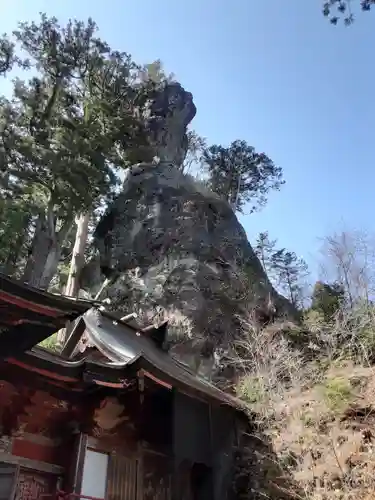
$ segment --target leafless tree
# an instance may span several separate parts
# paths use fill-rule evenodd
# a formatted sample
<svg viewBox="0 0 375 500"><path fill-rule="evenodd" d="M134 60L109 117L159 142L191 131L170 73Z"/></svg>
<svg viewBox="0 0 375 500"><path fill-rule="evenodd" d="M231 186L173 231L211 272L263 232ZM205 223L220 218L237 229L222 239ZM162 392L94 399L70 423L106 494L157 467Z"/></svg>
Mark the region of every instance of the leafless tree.
<svg viewBox="0 0 375 500"><path fill-rule="evenodd" d="M321 267L324 274L324 278L328 281L334 281L341 284L344 287L349 306L352 308L356 302L361 301L369 302L374 297L375 289L375 238L362 231L354 231L342 230L324 238L322 248L322 257Z"/></svg>

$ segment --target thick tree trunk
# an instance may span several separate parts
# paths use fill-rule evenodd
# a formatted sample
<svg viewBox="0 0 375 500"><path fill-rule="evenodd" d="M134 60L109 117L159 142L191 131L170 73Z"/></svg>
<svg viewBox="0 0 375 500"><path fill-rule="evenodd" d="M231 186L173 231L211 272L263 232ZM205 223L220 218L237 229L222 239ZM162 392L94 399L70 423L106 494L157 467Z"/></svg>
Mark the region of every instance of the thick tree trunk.
<svg viewBox="0 0 375 500"><path fill-rule="evenodd" d="M59 231L56 234L55 225L52 221L52 218L49 218L50 222L50 232L51 236L49 249L40 281L39 286L42 289L47 289L57 272L58 266L61 256L62 247L68 236L72 228L73 222L69 219L66 220Z"/></svg>
<svg viewBox="0 0 375 500"><path fill-rule="evenodd" d="M67 296L76 297L78 296L79 288L79 277L85 262L85 251L87 243L90 216L88 213L82 214L76 219L77 228L75 241L68 280L65 293Z"/></svg>
<svg viewBox="0 0 375 500"><path fill-rule="evenodd" d="M35 287L39 287L40 282L45 266L48 255L50 244L50 240L47 225L47 221L44 213L40 213L36 222L35 230L32 243L31 250L28 257L23 276L23 281Z"/></svg>
<svg viewBox="0 0 375 500"><path fill-rule="evenodd" d="M51 246L48 253L47 258L45 262L44 268L39 284L39 288L43 289L47 289L57 271L61 255L61 245L58 241L54 241Z"/></svg>
<svg viewBox="0 0 375 500"><path fill-rule="evenodd" d="M76 222L77 227L74 247L73 250L73 255L71 261L69 274L65 292L65 295L76 298L78 296L79 288L79 277L85 263L85 250L87 245L90 216L87 212L77 217ZM75 325L73 321L67 328L61 329L58 333L57 338L59 345L63 346L65 343Z"/></svg>
<svg viewBox="0 0 375 500"><path fill-rule="evenodd" d="M37 288L47 289L52 279L56 273L61 255L61 248L71 229L73 223L69 220L66 220L60 230L56 233L56 222L52 207L48 207L47 214L43 213L39 215L36 225L31 252L28 259L24 273L23 281Z"/></svg>

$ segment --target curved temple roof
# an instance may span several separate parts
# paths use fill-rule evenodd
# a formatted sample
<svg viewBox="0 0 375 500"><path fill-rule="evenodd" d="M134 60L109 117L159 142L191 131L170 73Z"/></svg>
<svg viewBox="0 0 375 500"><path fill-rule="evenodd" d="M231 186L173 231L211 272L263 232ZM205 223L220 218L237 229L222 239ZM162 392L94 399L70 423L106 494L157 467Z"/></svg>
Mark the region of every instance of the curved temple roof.
<svg viewBox="0 0 375 500"><path fill-rule="evenodd" d="M20 283L0 274L0 359L6 359L8 364L32 371L53 383L63 383L68 390L89 384L108 385L112 387L123 387L130 375L142 373L165 386L204 400L232 406L240 410L244 407L238 399L220 390L207 381L199 377L160 348L160 339L165 332L166 324L154 329L153 333L138 330L134 325L117 319L111 314L99 310L89 301L75 300L45 292ZM89 341L106 357L107 361L94 361L87 355L78 361L48 352L39 348L32 348L64 326L68 320L73 320L80 317L80 336L85 332Z"/></svg>
<svg viewBox="0 0 375 500"><path fill-rule="evenodd" d="M156 346L154 342L132 328L118 322L102 314L97 309L91 309L84 314L87 332L91 342L114 363L125 366L136 365L150 372L161 380L183 392L187 392L203 399L214 400L240 409L243 405L238 399L222 391L206 380L193 373L184 365Z"/></svg>
<svg viewBox="0 0 375 500"><path fill-rule="evenodd" d="M29 349L65 326L67 322L76 318L92 307L92 302L70 299L66 297L51 294L14 280L0 273L0 359Z"/></svg>

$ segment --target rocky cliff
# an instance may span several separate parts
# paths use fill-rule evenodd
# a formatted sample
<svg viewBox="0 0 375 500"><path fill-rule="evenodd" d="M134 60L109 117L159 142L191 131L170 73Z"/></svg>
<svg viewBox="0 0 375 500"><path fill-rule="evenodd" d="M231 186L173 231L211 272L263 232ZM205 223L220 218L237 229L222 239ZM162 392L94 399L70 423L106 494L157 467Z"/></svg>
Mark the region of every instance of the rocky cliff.
<svg viewBox="0 0 375 500"><path fill-rule="evenodd" d="M136 165L130 169L121 192L103 217L96 229L94 243L98 257L83 272L83 286L96 294L105 278L107 282L100 298L110 298L110 309L127 313L135 311L143 323L169 321L168 340L175 354L196 364L198 352L212 361L212 353L227 346L239 331L241 317L254 307L263 314L268 315L287 312L289 305L272 287L247 239L245 232L228 203L179 169L186 147L186 128L195 113L192 97L177 84L164 88L150 106L149 122L152 133L147 158L153 157L153 161Z"/></svg>

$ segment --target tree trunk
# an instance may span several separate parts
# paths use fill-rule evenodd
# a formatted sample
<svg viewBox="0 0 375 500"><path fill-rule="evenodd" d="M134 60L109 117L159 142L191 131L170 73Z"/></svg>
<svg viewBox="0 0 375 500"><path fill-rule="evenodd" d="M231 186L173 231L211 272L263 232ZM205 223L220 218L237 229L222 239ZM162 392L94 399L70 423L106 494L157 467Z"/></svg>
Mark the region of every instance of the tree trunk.
<svg viewBox="0 0 375 500"><path fill-rule="evenodd" d="M294 307L297 307L296 300L296 298L294 294L293 285L290 276L289 270L287 268L286 270L286 279L288 290L289 297L290 301Z"/></svg>
<svg viewBox="0 0 375 500"><path fill-rule="evenodd" d="M45 266L48 255L50 244L50 240L47 227L47 221L44 213L40 213L36 222L35 230L31 247L31 250L28 257L23 276L23 281L35 287L39 287L40 282Z"/></svg>
<svg viewBox="0 0 375 500"><path fill-rule="evenodd" d="M70 269L65 292L65 295L76 298L78 296L79 288L79 278L85 262L85 251L87 242L90 217L90 213L85 213L76 218L76 223L77 227L72 259L71 258ZM62 329L58 332L57 339L59 345L64 346L76 322L72 322L67 327Z"/></svg>
<svg viewBox="0 0 375 500"><path fill-rule="evenodd" d="M65 293L67 296L76 297L78 296L79 288L79 277L85 262L85 251L88 237L88 233L90 217L89 213L79 215L76 221L77 227L76 236L70 268L68 280Z"/></svg>
<svg viewBox="0 0 375 500"><path fill-rule="evenodd" d="M58 266L61 256L62 247L72 228L72 221L69 219L66 220L60 230L56 233L54 224L51 218L49 218L51 226L49 228L52 235L50 245L43 272L40 280L39 287L42 289L47 289L57 272Z"/></svg>
<svg viewBox="0 0 375 500"><path fill-rule="evenodd" d="M354 300L353 296L351 283L348 270L343 267L344 279L345 287L346 285L348 300L349 298L350 309L353 309L354 305Z"/></svg>
<svg viewBox="0 0 375 500"><path fill-rule="evenodd" d="M33 239L32 248L25 269L23 277L23 281L37 288L47 289L52 279L56 273L61 254L61 248L71 229L72 225L71 220L66 220L57 234L56 231L56 220L53 210L52 203L47 209L47 213L41 213L38 218Z"/></svg>
<svg viewBox="0 0 375 500"><path fill-rule="evenodd" d="M39 288L43 289L47 289L51 281L56 274L61 255L61 245L58 241L54 241L50 247L45 263L42 275L39 282Z"/></svg>

